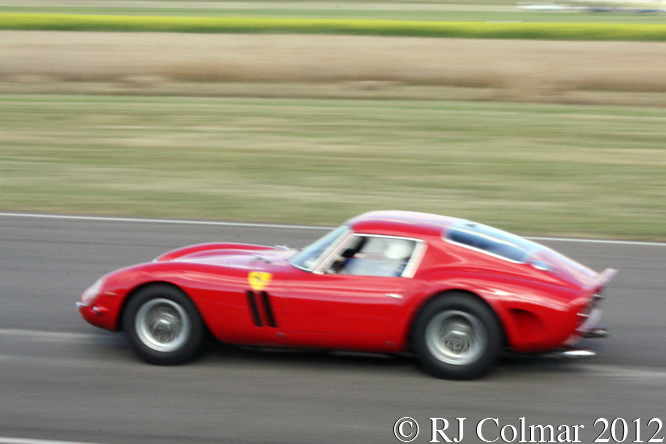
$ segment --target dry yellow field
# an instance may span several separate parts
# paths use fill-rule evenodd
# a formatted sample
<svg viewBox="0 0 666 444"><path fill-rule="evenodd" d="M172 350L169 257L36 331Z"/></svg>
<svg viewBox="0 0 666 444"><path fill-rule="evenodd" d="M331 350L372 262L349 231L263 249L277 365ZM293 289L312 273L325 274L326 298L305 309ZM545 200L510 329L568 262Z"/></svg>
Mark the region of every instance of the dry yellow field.
<svg viewBox="0 0 666 444"><path fill-rule="evenodd" d="M81 93L208 96L374 98L523 101L530 102L616 104L666 106L666 77L662 74L666 61L666 43L444 39L311 35L256 35L0 31L0 93Z"/></svg>

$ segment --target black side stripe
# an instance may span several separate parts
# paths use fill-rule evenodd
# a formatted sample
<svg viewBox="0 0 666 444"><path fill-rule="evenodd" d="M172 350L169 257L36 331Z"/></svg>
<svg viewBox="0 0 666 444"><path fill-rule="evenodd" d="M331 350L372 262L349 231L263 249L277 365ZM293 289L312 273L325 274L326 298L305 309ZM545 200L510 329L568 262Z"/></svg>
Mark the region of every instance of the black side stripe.
<svg viewBox="0 0 666 444"><path fill-rule="evenodd" d="M248 302L253 318L255 326L262 327L262 321L258 309L257 305L255 300L253 291L248 290L246 293Z"/></svg>
<svg viewBox="0 0 666 444"><path fill-rule="evenodd" d="M270 303L268 293L262 290L261 294L266 311L267 320L270 327L276 327L276 323L275 320Z"/></svg>

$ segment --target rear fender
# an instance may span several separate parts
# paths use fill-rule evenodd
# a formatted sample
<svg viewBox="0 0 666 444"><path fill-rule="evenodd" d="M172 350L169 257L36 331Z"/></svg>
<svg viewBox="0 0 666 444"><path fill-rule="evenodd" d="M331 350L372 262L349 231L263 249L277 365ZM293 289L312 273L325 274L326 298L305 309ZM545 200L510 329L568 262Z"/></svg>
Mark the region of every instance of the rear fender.
<svg viewBox="0 0 666 444"><path fill-rule="evenodd" d="M458 295L463 294L473 299L477 300L488 307L493 313L502 329L502 344L506 345L507 340L504 323L493 305L487 300L475 293L467 289L461 288L451 288L433 293L430 297L424 299L410 315L407 330L406 346L403 348L409 348L411 343L411 336L414 326L415 321L419 314L427 305L440 298L444 298L449 295L458 294Z"/></svg>

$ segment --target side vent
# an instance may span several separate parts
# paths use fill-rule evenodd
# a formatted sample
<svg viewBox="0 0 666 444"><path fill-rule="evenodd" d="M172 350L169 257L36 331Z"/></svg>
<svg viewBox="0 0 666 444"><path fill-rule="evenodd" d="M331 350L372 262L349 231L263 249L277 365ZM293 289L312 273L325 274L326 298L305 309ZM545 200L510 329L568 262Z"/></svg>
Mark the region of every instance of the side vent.
<svg viewBox="0 0 666 444"><path fill-rule="evenodd" d="M262 327L262 322L255 299L253 291L247 291L246 293L249 307L252 314L255 326Z"/></svg>
<svg viewBox="0 0 666 444"><path fill-rule="evenodd" d="M272 309L270 304L268 292L263 291L260 293L263 301L266 312L267 321L269 326L272 327L277 327L274 317Z"/></svg>
<svg viewBox="0 0 666 444"><path fill-rule="evenodd" d="M266 322L267 326L275 328L277 326L272 308L270 302L270 298L267 292L263 291L259 292L256 296L253 291L249 290L246 293L248 303L253 319L254 325L258 327L264 327L260 311L263 311L265 316L263 316Z"/></svg>

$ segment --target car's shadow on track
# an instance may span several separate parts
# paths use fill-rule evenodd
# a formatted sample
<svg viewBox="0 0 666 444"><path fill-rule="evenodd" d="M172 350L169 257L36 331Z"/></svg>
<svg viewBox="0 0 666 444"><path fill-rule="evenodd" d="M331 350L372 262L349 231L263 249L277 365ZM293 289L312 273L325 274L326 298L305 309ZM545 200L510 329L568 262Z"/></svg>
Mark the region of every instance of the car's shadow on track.
<svg viewBox="0 0 666 444"><path fill-rule="evenodd" d="M212 340L208 340L202 349L199 357L184 366L214 366L227 367L231 364L238 367L248 366L257 369L273 367L282 370L300 370L306 368L314 372L323 372L327 373L340 371L397 375L431 377L422 370L416 357L409 354L389 354L335 351L315 349L290 349L229 345ZM558 375L579 374L585 371L584 362L594 362L587 359L576 359L561 357L556 354L518 354L504 353L498 361L496 370L483 379L499 378L506 379L522 378L542 374ZM133 354L123 333L113 335L103 335L82 346L95 349L91 354L97 358L147 365Z"/></svg>
<svg viewBox="0 0 666 444"><path fill-rule="evenodd" d="M520 376L542 374L547 373L551 374L555 373L562 374L576 374L586 371L580 364L586 362L592 362L586 359L579 359L554 356L553 354L538 354L522 355L508 354L501 357L497 364L498 370L505 374L515 374Z"/></svg>
<svg viewBox="0 0 666 444"><path fill-rule="evenodd" d="M353 369L367 371L406 373L431 377L422 370L416 357L410 354L389 354L303 349L288 349L236 346L211 341L206 346L200 360L207 362L227 362L232 361L236 363L246 362L250 365L290 367L291 366L301 368L305 366L314 370L336 371ZM586 371L578 364L592 361L580 359L562 357L556 353L518 355L520 354L504 353L497 362L497 372L491 373L487 378L492 378L493 374L512 375L519 377L541 373L574 374Z"/></svg>
<svg viewBox="0 0 666 444"><path fill-rule="evenodd" d="M231 361L238 362L245 361L254 365L302 366L306 364L310 368L325 368L329 369L343 366L347 368L351 367L372 369L397 368L414 365L416 360L409 356L372 353L333 351L317 349L290 349L231 345L210 341L206 346L201 360L208 361Z"/></svg>

